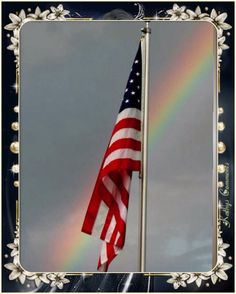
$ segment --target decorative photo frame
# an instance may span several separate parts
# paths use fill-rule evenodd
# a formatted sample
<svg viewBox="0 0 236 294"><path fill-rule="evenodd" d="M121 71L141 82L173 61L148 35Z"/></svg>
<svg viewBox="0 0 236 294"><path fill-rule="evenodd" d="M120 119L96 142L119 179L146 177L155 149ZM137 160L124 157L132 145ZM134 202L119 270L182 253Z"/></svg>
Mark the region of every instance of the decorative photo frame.
<svg viewBox="0 0 236 294"><path fill-rule="evenodd" d="M176 291L191 292L195 291L204 292L230 292L234 290L233 250L234 246L233 219L234 192L233 177L234 161L233 138L234 134L233 67L234 28L231 26L234 22L234 6L232 2L225 3L221 2L188 2L181 4L162 2L147 2L143 3L123 2L94 3L78 2L37 2L4 2L2 6L3 40L3 145L3 191L2 196L3 222L2 226L3 230L3 275L2 292L20 292L24 291L45 292L54 292L62 290L66 292L100 292L128 292L132 291L141 292L169 292ZM45 21L50 20L68 21L72 19L133 19L138 20L153 19L166 21L170 20L174 21L203 20L211 22L216 27L218 35L218 76L219 80L218 89L218 99L219 103L218 116L218 162L218 238L217 251L218 258L217 265L210 271L206 273L175 273L161 274L144 273L92 274L80 273L76 274L58 273L29 273L22 268L19 263L19 245L18 182L19 166L18 161L19 147L18 137L19 125L17 116L19 111L18 103L19 83L19 30L23 24L30 21L39 20Z"/></svg>

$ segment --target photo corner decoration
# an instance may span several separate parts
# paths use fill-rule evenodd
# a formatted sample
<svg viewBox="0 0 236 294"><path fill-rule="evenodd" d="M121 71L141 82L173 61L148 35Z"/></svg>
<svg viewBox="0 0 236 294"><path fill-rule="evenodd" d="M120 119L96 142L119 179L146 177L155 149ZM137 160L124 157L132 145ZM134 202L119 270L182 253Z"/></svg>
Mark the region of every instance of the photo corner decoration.
<svg viewBox="0 0 236 294"><path fill-rule="evenodd" d="M64 2L57 5L47 2L14 2L12 4L4 2L3 7L3 26L4 30L3 41L6 45L3 49L3 59L10 50L13 54L4 60L3 75L4 76L7 64L12 70L14 61L16 70L9 73L10 78L3 81L3 110L5 114L3 124L4 131L3 144L3 157L5 170L3 170L3 243L3 292L18 292L27 291L50 292L60 290L67 292L101 291L120 292L136 291L149 292L163 292L180 291L189 292L198 291L202 292L227 291L233 291L233 157L233 141L229 136L233 134L233 118L228 111L233 111L233 84L225 95L224 75L229 76L228 72L233 60L233 54L229 45L233 43L233 7L232 3L214 2L188 2L184 5L175 3L162 2L142 3L119 3L113 2L109 4L107 10L105 3L101 6L97 2L95 8L93 3L89 5L85 2ZM19 89L19 66L20 62L19 45L20 29L25 23L37 20L44 21L50 20L63 21L86 19L105 19L103 15L107 15L110 10L109 19L131 19L143 21L147 20L178 21L207 21L213 24L217 31L218 48L217 46L218 86L218 99L219 103L217 129L218 127L218 201L217 205L218 213L218 226L217 263L209 272L203 273L178 272L166 273L122 273L112 274L106 273L102 274L74 273L47 273L29 272L21 266L19 259L19 215L18 210L19 164L17 160L20 151L18 138L19 124L17 117L19 110L17 103L13 104L18 99ZM14 89L13 97L7 97L8 88ZM225 55L230 62L224 67ZM227 56L227 51L231 51L231 56ZM226 22L227 18L231 20L230 24Z"/></svg>

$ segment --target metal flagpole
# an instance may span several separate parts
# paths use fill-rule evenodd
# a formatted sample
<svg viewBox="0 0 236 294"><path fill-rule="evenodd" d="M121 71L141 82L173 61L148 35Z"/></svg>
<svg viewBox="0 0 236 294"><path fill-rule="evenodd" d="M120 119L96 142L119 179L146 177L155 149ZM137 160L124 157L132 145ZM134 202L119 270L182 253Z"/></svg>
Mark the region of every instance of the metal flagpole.
<svg viewBox="0 0 236 294"><path fill-rule="evenodd" d="M147 154L148 132L148 101L149 79L149 42L151 30L149 26L149 22L147 20L145 27L141 29L143 34L142 49L142 108L142 148L141 171L141 215L140 238L140 271L143 272L145 271L146 259L146 217L147 195Z"/></svg>

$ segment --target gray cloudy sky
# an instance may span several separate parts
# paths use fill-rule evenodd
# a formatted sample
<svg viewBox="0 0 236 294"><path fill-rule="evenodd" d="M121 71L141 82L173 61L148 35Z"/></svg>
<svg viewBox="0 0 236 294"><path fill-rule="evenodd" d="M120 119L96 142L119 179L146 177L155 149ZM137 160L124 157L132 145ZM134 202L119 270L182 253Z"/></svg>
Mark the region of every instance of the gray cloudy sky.
<svg viewBox="0 0 236 294"><path fill-rule="evenodd" d="M80 227L119 108L127 80L138 44L142 22L80 22L34 22L25 24L21 32L21 198L20 202L21 216L21 264L30 271L63 271L68 272L95 271L101 242L92 237L86 237L80 231ZM214 60L212 55L203 79L199 81L198 87L193 88L190 98L181 107L166 126L160 138L154 143L150 143L149 164L147 247L147 271L205 271L211 269L212 257L212 208L213 202L212 179L212 113L214 78ZM196 30L196 25L206 26L206 35L214 32L204 23L175 23L153 22L151 40L150 109L156 105L158 86L165 82L161 78L169 64L169 57L173 56L175 47L184 46L188 39ZM130 199L126 243L123 251L110 266L110 271L138 271L138 238L139 206L140 200L137 175L133 177Z"/></svg>

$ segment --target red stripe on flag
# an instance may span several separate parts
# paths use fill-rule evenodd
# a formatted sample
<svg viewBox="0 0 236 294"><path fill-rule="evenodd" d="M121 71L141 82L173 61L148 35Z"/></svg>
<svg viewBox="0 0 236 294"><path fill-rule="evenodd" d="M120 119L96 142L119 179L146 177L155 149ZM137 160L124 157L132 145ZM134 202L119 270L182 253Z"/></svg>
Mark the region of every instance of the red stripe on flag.
<svg viewBox="0 0 236 294"><path fill-rule="evenodd" d="M112 171L117 170L127 169L129 170L136 171L140 171L141 163L141 162L137 160L133 160L128 158L123 158L125 159L118 159L114 160L107 165L101 172L101 176L103 176L107 174Z"/></svg>
<svg viewBox="0 0 236 294"><path fill-rule="evenodd" d="M111 153L116 150L119 149L132 149L136 151L141 151L141 142L133 139L127 138L123 138L114 142L108 149L106 153L106 157Z"/></svg>
<svg viewBox="0 0 236 294"><path fill-rule="evenodd" d="M110 208L109 210L105 221L102 232L100 236L101 239L104 240L105 240L108 228L111 222L112 216L113 216L113 212Z"/></svg>
<svg viewBox="0 0 236 294"><path fill-rule="evenodd" d="M140 119L132 118L127 118L123 119L116 124L113 130L112 135L115 133L119 130L123 128L133 128L139 131L141 130L141 123Z"/></svg>
<svg viewBox="0 0 236 294"><path fill-rule="evenodd" d="M110 177L116 185L117 187L118 185L119 189L121 195L122 201L126 207L127 208L128 208L129 194L129 190L128 192L124 186L124 176L120 173L115 172L111 172L110 175ZM129 177L131 176L127 175L125 176Z"/></svg>
<svg viewBox="0 0 236 294"><path fill-rule="evenodd" d="M96 219L94 216L98 214L98 212L102 199L103 198L97 197L97 193L95 193L93 192L88 208L86 213L82 228L82 232L89 234L92 234L92 230ZM96 190L96 185L95 188Z"/></svg>
<svg viewBox="0 0 236 294"><path fill-rule="evenodd" d="M117 202L115 200L114 196L111 194L109 192L106 187L105 187L103 183L100 188L100 190L103 193L99 195L103 195L103 200L109 207L109 211L110 209L113 213L114 217L115 217L119 227L120 231L121 232L122 232L124 227L125 223L122 219L119 212L119 208Z"/></svg>

